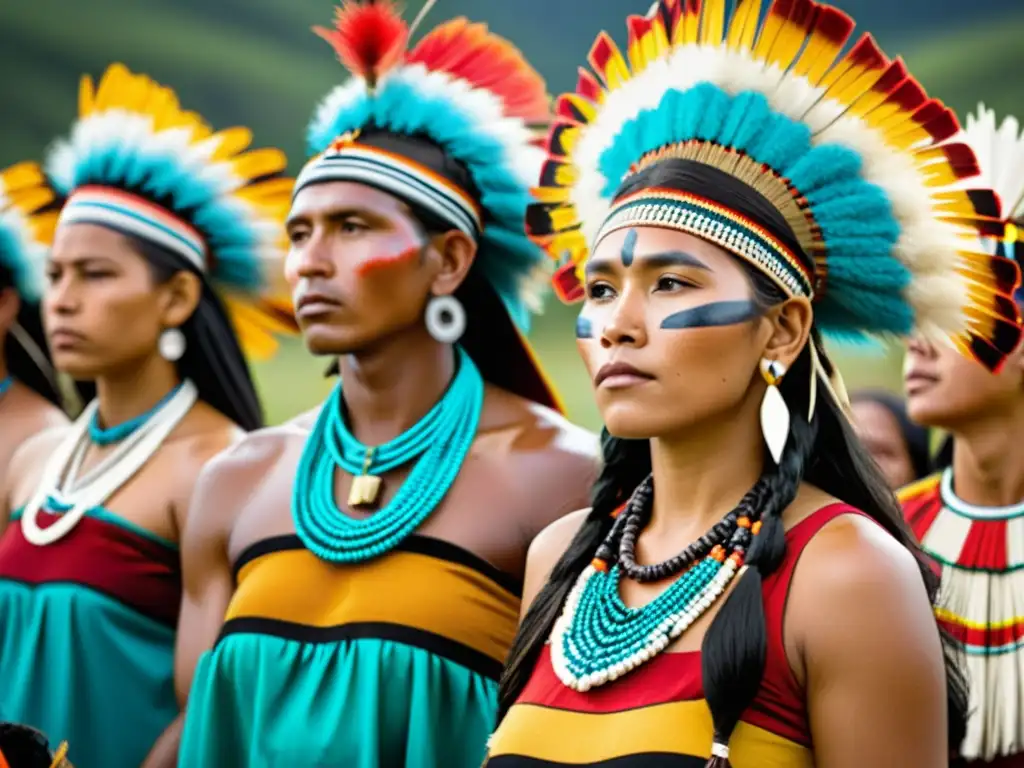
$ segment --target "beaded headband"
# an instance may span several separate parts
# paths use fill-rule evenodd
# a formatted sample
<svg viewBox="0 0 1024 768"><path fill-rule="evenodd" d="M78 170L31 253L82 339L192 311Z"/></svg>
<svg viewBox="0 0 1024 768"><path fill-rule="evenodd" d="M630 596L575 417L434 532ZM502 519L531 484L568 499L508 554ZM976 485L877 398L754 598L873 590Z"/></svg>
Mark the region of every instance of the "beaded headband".
<svg viewBox="0 0 1024 768"><path fill-rule="evenodd" d="M618 230L645 225L657 226L693 234L717 245L757 267L776 283L787 295L814 297L814 275L805 268L797 255L769 231L752 220L720 204L697 195L669 189L647 188L618 200L602 226L595 240L595 247L607 235Z"/></svg>
<svg viewBox="0 0 1024 768"><path fill-rule="evenodd" d="M58 224L97 224L159 245L205 276L222 291L240 340L249 354L263 358L277 349L273 335L298 333L287 297L271 285L283 258L286 241L283 223L288 210L293 181L283 176L287 161L279 149L250 149L252 133L243 126L216 132L198 114L183 110L174 91L115 62L94 85L90 76L83 77L79 94L79 118L66 138L56 143L47 154L44 166L50 185L65 200Z"/></svg>
<svg viewBox="0 0 1024 768"><path fill-rule="evenodd" d="M749 186L776 208L794 234L814 275L795 267L788 254L768 247L751 261L794 294L814 298L816 325L827 335L849 340L907 335L916 330L932 338L949 338L961 352L996 370L1021 339L1020 317L1010 297L1021 278L1015 263L981 249L979 238L1004 236L997 195L981 181L963 183L978 174L978 162L968 145L954 140L960 128L953 112L929 97L899 59L890 60L867 34L846 51L855 23L839 10L813 0L774 0L762 21L761 0L737 0L728 14L726 0L658 0L646 15L628 18L628 47L624 55L605 32L598 36L588 58L592 71L580 70L576 92L560 96L547 144L549 157L527 219L529 232L557 263L555 288L566 300L580 299L584 262L621 207L616 191L630 176L671 156L704 163ZM749 232L718 221L685 230L735 251L728 241L750 243Z"/></svg>

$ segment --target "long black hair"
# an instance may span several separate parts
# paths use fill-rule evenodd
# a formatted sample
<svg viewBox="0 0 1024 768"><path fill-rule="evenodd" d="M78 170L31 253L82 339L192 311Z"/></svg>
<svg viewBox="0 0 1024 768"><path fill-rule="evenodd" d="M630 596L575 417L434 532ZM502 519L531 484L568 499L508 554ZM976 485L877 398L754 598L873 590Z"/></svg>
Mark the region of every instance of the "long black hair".
<svg viewBox="0 0 1024 768"><path fill-rule="evenodd" d="M199 398L223 414L246 431L251 431L264 426L263 413L251 372L223 303L206 279L202 279L202 293L194 314L180 327L186 341L186 352L177 362L177 370L180 377L190 379L197 386ZM181 257L159 245L132 235L125 235L133 248L147 261L154 281L158 285L166 282L177 273L187 269Z"/></svg>
<svg viewBox="0 0 1024 768"><path fill-rule="evenodd" d="M758 692L763 675L767 650L767 635L761 586L763 578L779 568L787 548L781 515L794 500L802 482L810 483L870 516L915 557L930 600L935 602L940 582L904 520L900 507L880 471L854 434L844 413L830 396L818 396L812 419L808 421L812 343L829 375L832 371L816 329L779 387L791 414L790 434L779 466L767 461L761 477L746 500L762 510L762 528L746 557L747 569L715 617L702 643L702 672L705 697L711 711L717 741L727 744L735 726ZM512 646L499 692L499 719L504 716L524 688L571 588L611 529L613 512L652 471L649 441L615 438L605 430L601 435L605 466L593 489L591 511L526 614ZM648 187L733 189L739 182L705 166L699 170L684 161L666 160L628 179L618 195ZM948 705L949 745L956 750L965 735L968 700L957 644L943 633ZM743 214L755 216L776 231L796 241L781 215L765 200L748 192L742 200L730 199L731 207L745 206ZM768 277L744 262L756 302L764 308L780 304L786 297Z"/></svg>
<svg viewBox="0 0 1024 768"><path fill-rule="evenodd" d="M5 364L10 375L59 408L64 406L44 332L38 303L30 302L19 293L20 305L16 322L20 330L17 336L9 332L3 344ZM10 288L16 290L12 272L0 263L0 291Z"/></svg>

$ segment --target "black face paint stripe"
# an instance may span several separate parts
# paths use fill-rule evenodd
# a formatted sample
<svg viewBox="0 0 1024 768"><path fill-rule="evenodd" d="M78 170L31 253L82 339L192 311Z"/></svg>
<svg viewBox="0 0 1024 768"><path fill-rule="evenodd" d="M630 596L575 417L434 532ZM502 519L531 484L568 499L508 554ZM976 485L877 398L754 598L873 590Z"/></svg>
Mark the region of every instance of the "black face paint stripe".
<svg viewBox="0 0 1024 768"><path fill-rule="evenodd" d="M632 265L634 259L636 243L638 238L638 235L635 229L630 229L627 233L621 251L621 259L624 266L628 268Z"/></svg>
<svg viewBox="0 0 1024 768"><path fill-rule="evenodd" d="M662 321L661 328L666 329L681 329L732 325L755 319L760 314L756 305L750 300L729 301L715 302L687 309L668 316Z"/></svg>
<svg viewBox="0 0 1024 768"><path fill-rule="evenodd" d="M576 320L576 337L579 339L588 339L593 337L592 324L591 320L582 316L578 316Z"/></svg>

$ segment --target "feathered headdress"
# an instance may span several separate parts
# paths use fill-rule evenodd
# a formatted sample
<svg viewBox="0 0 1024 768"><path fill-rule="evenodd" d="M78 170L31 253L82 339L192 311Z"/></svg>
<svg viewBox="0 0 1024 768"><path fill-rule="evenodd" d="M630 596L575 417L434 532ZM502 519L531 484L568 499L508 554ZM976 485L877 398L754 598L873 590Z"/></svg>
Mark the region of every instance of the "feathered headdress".
<svg viewBox="0 0 1024 768"><path fill-rule="evenodd" d="M509 42L489 32L486 26L460 17L437 26L409 50L410 29L389 0L367 2L345 1L337 10L333 29L314 30L330 43L351 77L324 97L308 127L307 138L312 158L297 179L296 193L308 184L329 181L353 181L373 185L408 201L475 239L479 245L477 264L520 332L528 330L529 308L536 308L537 277L546 261L542 251L526 236L523 222L544 154L537 144L536 124L549 124L549 100L543 80ZM450 174L415 155L413 144L388 146L370 140L370 134L385 134L430 142L469 173L470 184L455 183ZM533 392L551 388L526 385ZM533 399L548 400L549 395L537 395Z"/></svg>
<svg viewBox="0 0 1024 768"><path fill-rule="evenodd" d="M253 135L243 126L216 132L198 114L183 110L174 91L118 64L111 65L95 87L90 76L82 77L79 95L79 118L68 137L50 149L44 165L49 181L66 201L60 216L60 224L82 222L109 226L163 246L208 278L224 293L241 341L249 354L261 357L277 348L272 333L292 333L297 330L286 297L260 294L267 284L267 269L279 270L285 244L283 224L294 182L282 176L287 160L279 149L248 149Z"/></svg>
<svg viewBox="0 0 1024 768"><path fill-rule="evenodd" d="M991 240L985 241L991 251L1015 259L1019 265L1024 256L1024 247L1021 243L1024 238L1024 133L1018 120L1012 116L1008 116L998 125L995 112L979 104L977 115L968 115L964 134L978 160L984 182L996 191L1001 202L1000 217L1008 223L1002 242ZM1019 302L1022 294L1019 290L1017 296Z"/></svg>
<svg viewBox="0 0 1024 768"><path fill-rule="evenodd" d="M39 166L30 162L20 163L0 172L0 264L12 274L15 288L23 300L34 303L39 301L43 287L43 264L52 241L57 218L57 211L44 211L54 200L54 194L48 185Z"/></svg>
<svg viewBox="0 0 1024 768"><path fill-rule="evenodd" d="M1002 234L997 196L989 188L963 189L962 181L980 170L969 146L951 139L960 131L954 113L925 92L899 59L890 60L866 34L841 56L855 23L838 9L810 0L775 0L761 21L761 0L738 0L729 16L725 0L659 0L645 17L629 17L626 55L602 32L589 53L592 73L581 69L576 92L560 97L548 142L549 157L527 225L533 235L561 264L555 283L564 299L579 299L581 271L590 247L607 232L644 221L680 229L716 242L770 275L787 294L813 297L817 325L831 336L904 335L917 328L929 335L951 337L957 348L995 370L1016 345L1021 334L1016 306L1008 298L1020 279L1014 263L982 252L977 237ZM786 219L803 253L793 253L697 196L664 195L649 189L616 201L616 189L633 173L670 156L712 166L755 189Z"/></svg>

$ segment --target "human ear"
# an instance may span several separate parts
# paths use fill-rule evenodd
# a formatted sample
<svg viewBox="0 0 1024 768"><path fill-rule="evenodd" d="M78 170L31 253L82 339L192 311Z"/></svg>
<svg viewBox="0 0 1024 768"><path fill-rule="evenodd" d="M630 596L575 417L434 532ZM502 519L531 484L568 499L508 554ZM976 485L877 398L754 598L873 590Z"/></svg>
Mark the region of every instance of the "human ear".
<svg viewBox="0 0 1024 768"><path fill-rule="evenodd" d="M431 294L437 296L453 294L464 280L476 257L477 245L475 241L460 230L451 230L432 238L429 248L437 254L438 270L431 283Z"/></svg>
<svg viewBox="0 0 1024 768"><path fill-rule="evenodd" d="M787 369L791 367L807 343L812 329L813 317L810 301L803 297L790 298L773 308L765 315L771 326L771 333L765 346L764 357L769 360L779 362Z"/></svg>
<svg viewBox="0 0 1024 768"><path fill-rule="evenodd" d="M160 321L163 328L177 328L186 322L195 311L201 298L202 290L202 282L200 277L191 271L180 270L159 286Z"/></svg>

